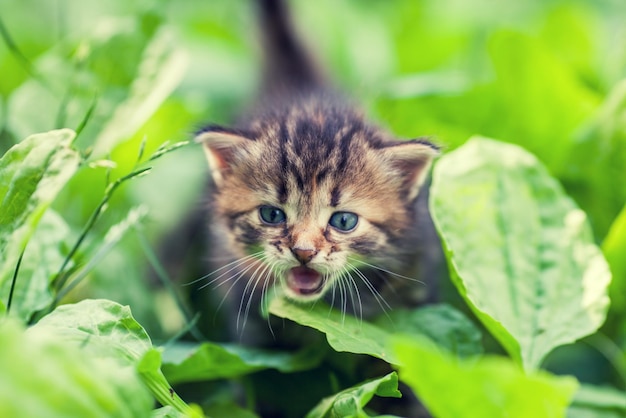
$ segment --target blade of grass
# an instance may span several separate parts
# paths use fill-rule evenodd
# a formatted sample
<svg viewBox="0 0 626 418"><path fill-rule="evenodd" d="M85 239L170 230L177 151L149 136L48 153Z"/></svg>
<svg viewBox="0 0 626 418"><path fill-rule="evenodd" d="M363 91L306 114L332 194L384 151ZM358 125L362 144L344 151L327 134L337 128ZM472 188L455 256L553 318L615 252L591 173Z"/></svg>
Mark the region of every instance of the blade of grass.
<svg viewBox="0 0 626 418"><path fill-rule="evenodd" d="M136 228L136 231L140 245L150 265L151 266L164 287L174 300L179 310L185 318L186 326L191 334L199 341L205 341L206 339L195 325L198 318L194 317L177 293L173 285L173 281L159 260L142 231Z"/></svg>
<svg viewBox="0 0 626 418"><path fill-rule="evenodd" d="M6 308L6 314L8 315L10 312L11 307L15 288L19 271L23 258L25 250L25 248L24 248L21 253L17 262L16 265L13 275L10 289L7 303Z"/></svg>

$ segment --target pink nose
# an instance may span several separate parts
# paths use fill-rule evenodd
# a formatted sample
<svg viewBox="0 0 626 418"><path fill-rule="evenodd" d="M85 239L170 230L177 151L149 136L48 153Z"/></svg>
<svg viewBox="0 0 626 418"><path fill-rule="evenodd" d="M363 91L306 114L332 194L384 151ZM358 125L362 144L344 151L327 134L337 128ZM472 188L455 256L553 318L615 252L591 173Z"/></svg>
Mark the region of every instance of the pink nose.
<svg viewBox="0 0 626 418"><path fill-rule="evenodd" d="M317 254L317 251L312 249L308 249L292 248L291 250L297 260L303 264L310 262L313 257Z"/></svg>

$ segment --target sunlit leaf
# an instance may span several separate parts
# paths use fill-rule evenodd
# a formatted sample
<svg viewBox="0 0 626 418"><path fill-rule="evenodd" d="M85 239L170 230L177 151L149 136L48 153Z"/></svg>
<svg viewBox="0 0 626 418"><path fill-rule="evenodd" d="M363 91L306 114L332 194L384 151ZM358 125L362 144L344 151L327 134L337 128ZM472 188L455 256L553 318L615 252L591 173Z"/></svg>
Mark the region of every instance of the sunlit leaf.
<svg viewBox="0 0 626 418"><path fill-rule="evenodd" d="M42 318L30 331L46 330L94 355L114 358L123 364L136 365L143 356L152 346L149 336L140 324L135 321L128 306L123 306L112 301L102 299L100 300L84 300L75 304L60 305L51 313Z"/></svg>
<svg viewBox="0 0 626 418"><path fill-rule="evenodd" d="M439 418L478 418L506 416L512 418L550 418L563 417L572 397L578 386L577 381L570 377L556 377L544 372L535 372L527 374L507 358L487 357L471 362L466 362L450 356L440 351L430 341L413 338L400 338L395 341L395 347L402 364L399 368L399 377L413 389L421 401L433 415ZM447 396L441 394L452 394Z"/></svg>
<svg viewBox="0 0 626 418"><path fill-rule="evenodd" d="M404 333L411 335L421 335L436 341L451 352L464 356L477 354L481 352L479 332L461 313L448 306L435 306L409 311L400 311L389 316L381 318L378 326L329 308L322 303L317 303L313 306L307 306L291 302L283 298L277 297L270 302L270 313L316 329L325 334L329 344L335 351L365 354L379 358L391 364L399 364L396 356L390 346L392 336ZM453 322L450 318L456 318Z"/></svg>
<svg viewBox="0 0 626 418"><path fill-rule="evenodd" d="M31 136L11 148L0 160L0 288L6 290L6 282L12 275L20 255L25 248L43 214L66 183L77 170L80 159L79 154L70 147L75 133L69 130L59 130ZM6 295L3 291L3 300Z"/></svg>
<svg viewBox="0 0 626 418"><path fill-rule="evenodd" d="M611 278L606 261L594 243L585 215L563 192L559 184L533 156L519 147L483 138L474 138L461 148L441 158L434 170L431 197L431 208L437 228L443 240L448 260L458 289L478 317L513 357L529 370L537 368L546 354L559 345L572 342L595 331L604 322L608 306L607 287Z"/></svg>
<svg viewBox="0 0 626 418"><path fill-rule="evenodd" d="M49 329L30 329L27 333L14 324L6 321L0 323L0 387L0 416L7 417L77 418L90 417L126 417L130 418L147 416L152 408L153 400L149 393L139 379L133 367L120 364L115 358L94 356Z"/></svg>

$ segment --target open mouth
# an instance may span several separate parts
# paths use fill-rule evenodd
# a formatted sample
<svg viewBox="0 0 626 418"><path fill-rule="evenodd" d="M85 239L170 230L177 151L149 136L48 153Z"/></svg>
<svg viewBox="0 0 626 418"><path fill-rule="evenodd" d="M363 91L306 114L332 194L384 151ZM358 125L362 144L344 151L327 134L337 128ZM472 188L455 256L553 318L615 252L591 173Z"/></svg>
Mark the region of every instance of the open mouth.
<svg viewBox="0 0 626 418"><path fill-rule="evenodd" d="M303 266L295 267L289 270L287 277L286 283L289 289L297 295L302 296L309 296L321 293L325 283L323 276L316 270Z"/></svg>

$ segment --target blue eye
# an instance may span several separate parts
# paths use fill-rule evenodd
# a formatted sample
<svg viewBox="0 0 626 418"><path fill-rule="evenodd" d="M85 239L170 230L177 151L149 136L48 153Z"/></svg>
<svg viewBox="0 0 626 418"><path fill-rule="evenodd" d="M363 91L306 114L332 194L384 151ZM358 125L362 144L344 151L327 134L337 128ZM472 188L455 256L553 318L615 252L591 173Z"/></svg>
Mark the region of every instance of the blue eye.
<svg viewBox="0 0 626 418"><path fill-rule="evenodd" d="M269 206L263 206L259 208L259 214L262 221L267 224L272 225L280 224L286 220L286 216L284 212L280 209L275 207Z"/></svg>
<svg viewBox="0 0 626 418"><path fill-rule="evenodd" d="M356 214L349 212L336 212L330 217L329 224L335 228L341 231L347 232L353 230L356 226L358 222L358 217Z"/></svg>

